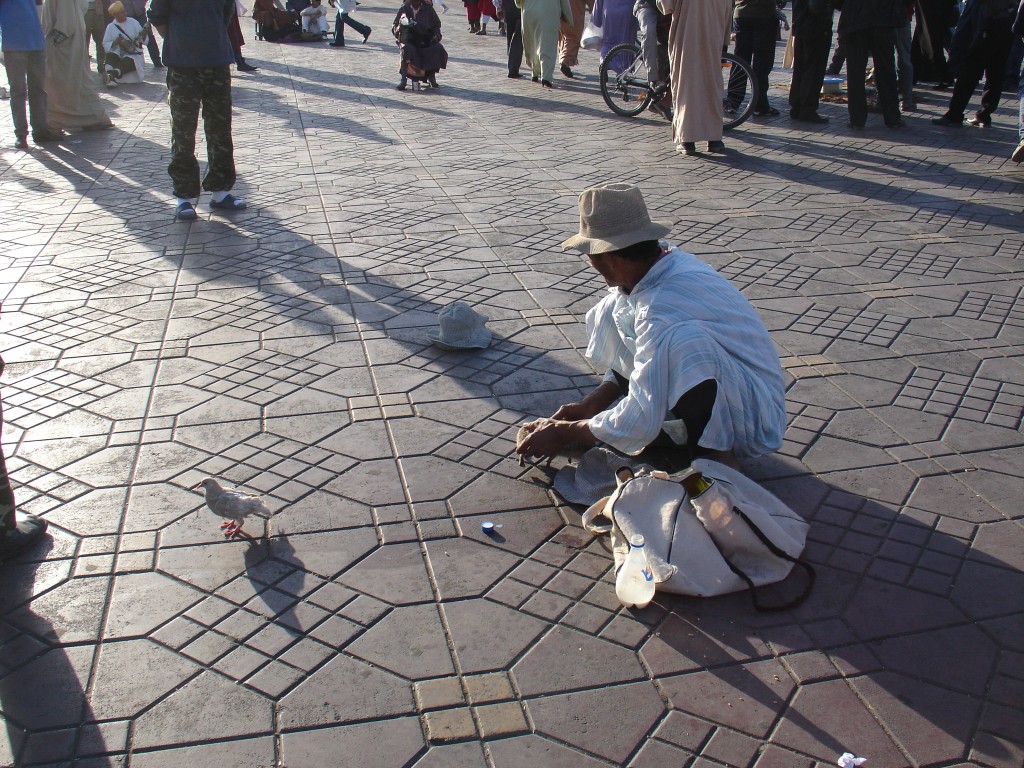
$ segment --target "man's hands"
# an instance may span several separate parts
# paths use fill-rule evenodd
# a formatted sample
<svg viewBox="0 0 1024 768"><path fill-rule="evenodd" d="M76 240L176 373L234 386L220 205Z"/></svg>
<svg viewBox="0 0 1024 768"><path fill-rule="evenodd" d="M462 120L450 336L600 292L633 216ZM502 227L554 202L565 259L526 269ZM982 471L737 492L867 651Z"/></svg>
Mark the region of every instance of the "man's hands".
<svg viewBox="0 0 1024 768"><path fill-rule="evenodd" d="M616 383L604 381L581 401L561 406L551 417L527 423L522 428L530 435L518 444L516 450L523 457L548 457L556 455L566 446L595 445L598 441L591 431L588 420L605 410L621 397L622 393Z"/></svg>
<svg viewBox="0 0 1024 768"><path fill-rule="evenodd" d="M586 421L572 421L549 418L528 423L523 427L530 435L517 446L517 452L526 457L547 457L556 455L567 445L592 444L597 442ZM560 412L567 408L564 405Z"/></svg>

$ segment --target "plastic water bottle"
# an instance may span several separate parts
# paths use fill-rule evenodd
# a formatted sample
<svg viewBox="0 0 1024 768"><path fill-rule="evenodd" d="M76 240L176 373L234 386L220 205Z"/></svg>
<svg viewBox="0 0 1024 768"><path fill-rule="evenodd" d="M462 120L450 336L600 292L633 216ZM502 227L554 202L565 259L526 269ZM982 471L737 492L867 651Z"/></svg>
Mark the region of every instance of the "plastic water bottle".
<svg viewBox="0 0 1024 768"><path fill-rule="evenodd" d="M646 555L644 537L640 534L634 534L630 540L630 549L616 576L616 594L621 603L627 607L635 607L641 609L647 606L653 598L655 593L655 587L654 576Z"/></svg>

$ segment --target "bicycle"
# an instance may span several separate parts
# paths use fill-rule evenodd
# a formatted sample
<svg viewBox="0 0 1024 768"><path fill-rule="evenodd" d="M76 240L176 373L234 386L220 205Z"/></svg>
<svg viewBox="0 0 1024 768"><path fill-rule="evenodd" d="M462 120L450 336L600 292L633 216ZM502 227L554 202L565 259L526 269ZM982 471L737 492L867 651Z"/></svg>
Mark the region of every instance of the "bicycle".
<svg viewBox="0 0 1024 768"><path fill-rule="evenodd" d="M625 43L612 47L600 66L600 87L603 98L612 111L622 116L635 117L649 107L671 121L671 113L658 105L670 93L670 85L666 83L656 86L650 82L639 44ZM722 53L723 89L723 128L728 131L742 124L752 115L755 105L756 79L749 65L731 53Z"/></svg>

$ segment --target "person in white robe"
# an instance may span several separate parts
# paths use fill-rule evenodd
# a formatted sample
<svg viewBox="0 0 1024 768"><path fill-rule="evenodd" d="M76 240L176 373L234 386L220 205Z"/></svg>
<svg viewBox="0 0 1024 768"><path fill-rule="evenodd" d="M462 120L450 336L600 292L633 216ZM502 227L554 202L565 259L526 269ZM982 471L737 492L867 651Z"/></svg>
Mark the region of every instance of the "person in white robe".
<svg viewBox="0 0 1024 768"><path fill-rule="evenodd" d="M42 21L46 42L46 86L49 127L72 131L109 128L112 124L98 93L97 85L90 70L85 23L76 0L45 0L42 12Z"/></svg>
<svg viewBox="0 0 1024 768"><path fill-rule="evenodd" d="M103 40L104 56L104 82L110 88L119 83L143 82L145 70L142 51L148 37L142 25L135 19L128 16L122 3L116 1L108 9L113 19L107 26Z"/></svg>
<svg viewBox="0 0 1024 768"><path fill-rule="evenodd" d="M328 32L328 12L321 0L312 0L312 5L302 10L301 15L302 30L304 34L326 36Z"/></svg>
<svg viewBox="0 0 1024 768"><path fill-rule="evenodd" d="M688 2L684 0L662 0L663 11L672 15L668 41L672 90L674 105L673 134L680 151L687 155L696 155L696 142L708 142L708 152L723 152L723 100L724 86L721 62L722 50L731 27L732 0L703 0L699 2Z"/></svg>

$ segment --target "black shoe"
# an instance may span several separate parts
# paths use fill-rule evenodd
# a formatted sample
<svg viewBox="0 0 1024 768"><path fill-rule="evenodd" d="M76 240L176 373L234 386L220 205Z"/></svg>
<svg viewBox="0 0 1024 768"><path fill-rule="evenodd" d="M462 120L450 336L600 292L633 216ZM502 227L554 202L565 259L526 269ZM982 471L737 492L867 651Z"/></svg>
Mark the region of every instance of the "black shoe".
<svg viewBox="0 0 1024 768"><path fill-rule="evenodd" d="M865 129L865 126L862 124L858 124L851 122L853 121L848 121L847 125L851 130L861 131Z"/></svg>
<svg viewBox="0 0 1024 768"><path fill-rule="evenodd" d="M726 152L726 148L724 142L720 140L715 141L708 141L708 152L721 154Z"/></svg>
<svg viewBox="0 0 1024 768"><path fill-rule="evenodd" d="M542 80L541 82L542 86L548 88L552 88L553 90L553 83L547 80Z"/></svg>
<svg viewBox="0 0 1024 768"><path fill-rule="evenodd" d="M343 42L332 42L334 43L329 43L330 47L345 47L345 43Z"/></svg>
<svg viewBox="0 0 1024 768"><path fill-rule="evenodd" d="M948 114L946 114L931 120L932 124L945 127L954 126L961 126L963 122L962 117L958 119L953 117Z"/></svg>
<svg viewBox="0 0 1024 768"><path fill-rule="evenodd" d="M944 90L952 86L954 83L950 82L941 81L936 84L935 89L938 90Z"/></svg>
<svg viewBox="0 0 1024 768"><path fill-rule="evenodd" d="M236 65L237 71L247 72L251 72L258 71L258 67L252 65L247 62L243 59L241 62Z"/></svg>
<svg viewBox="0 0 1024 768"><path fill-rule="evenodd" d="M968 125L975 127L987 128L991 126L991 117L982 115L979 114L971 118L966 121Z"/></svg>
<svg viewBox="0 0 1024 768"><path fill-rule="evenodd" d="M366 43L368 40L372 31L372 29L368 29L366 33L363 38L363 43Z"/></svg>
<svg viewBox="0 0 1024 768"><path fill-rule="evenodd" d="M804 123L822 125L829 123L829 118L821 115L816 112L808 115L797 116L792 118L794 121Z"/></svg>
<svg viewBox="0 0 1024 768"><path fill-rule="evenodd" d="M153 67L156 69L161 69L165 68L164 64L160 61L157 61L153 63Z"/></svg>
<svg viewBox="0 0 1024 768"><path fill-rule="evenodd" d="M537 83L535 82L539 82L539 77L535 75L535 76L532 77L532 82Z"/></svg>
<svg viewBox="0 0 1024 768"><path fill-rule="evenodd" d="M509 73L508 73L507 77L511 79L517 79L522 77L522 74L518 72L513 73L511 72Z"/></svg>
<svg viewBox="0 0 1024 768"><path fill-rule="evenodd" d="M15 149L22 150L28 150L29 146L26 137L16 137L16 141L14 145Z"/></svg>
<svg viewBox="0 0 1024 768"><path fill-rule="evenodd" d="M683 142L681 146L681 150L684 155L689 156L696 156L697 154L696 146L695 142Z"/></svg>
<svg viewBox="0 0 1024 768"><path fill-rule="evenodd" d="M661 116L671 123L673 119L673 114L671 109L658 102L653 102L653 100L649 106L650 110Z"/></svg>
<svg viewBox="0 0 1024 768"><path fill-rule="evenodd" d="M893 129L897 129L902 128L906 126L906 121L900 119L895 122L891 123L886 123L886 127Z"/></svg>
<svg viewBox="0 0 1024 768"><path fill-rule="evenodd" d="M407 84L407 78L403 76L400 81L398 85L396 86L396 90L402 91L406 90Z"/></svg>
<svg viewBox="0 0 1024 768"><path fill-rule="evenodd" d="M45 533L47 526L46 522L34 516L22 514L17 514L18 519L16 527L0 537L0 563L14 558L27 551L38 542Z"/></svg>
<svg viewBox="0 0 1024 768"><path fill-rule="evenodd" d="M567 65L561 65L560 68L561 73L566 77L570 79L574 79L574 74L571 68Z"/></svg>
<svg viewBox="0 0 1024 768"><path fill-rule="evenodd" d="M431 88L437 89L441 87L434 77L428 79L428 83Z"/></svg>
<svg viewBox="0 0 1024 768"><path fill-rule="evenodd" d="M33 141L37 144L60 141L68 135L61 129L49 128L42 132L33 132L32 137Z"/></svg>
<svg viewBox="0 0 1024 768"><path fill-rule="evenodd" d="M755 110L753 114L755 116L761 117L776 116L780 115L779 110L771 107L765 110Z"/></svg>

